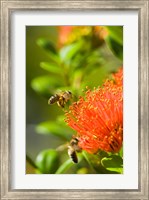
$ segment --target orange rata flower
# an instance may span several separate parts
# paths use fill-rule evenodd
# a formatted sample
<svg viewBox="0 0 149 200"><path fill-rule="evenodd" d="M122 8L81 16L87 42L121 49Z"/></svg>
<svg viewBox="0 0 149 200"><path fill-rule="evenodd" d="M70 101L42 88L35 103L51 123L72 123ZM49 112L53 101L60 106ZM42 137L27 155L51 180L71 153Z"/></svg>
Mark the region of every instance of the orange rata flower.
<svg viewBox="0 0 149 200"><path fill-rule="evenodd" d="M122 86L123 84L123 68L120 68L118 72L114 74L113 73L113 78L115 82L118 86Z"/></svg>
<svg viewBox="0 0 149 200"><path fill-rule="evenodd" d="M98 89L94 89L93 91L89 90L86 93L85 98L81 97L78 101L74 103L70 106L70 110L66 114L66 121L70 127L77 131L77 137L79 141L78 146L85 150L89 153L97 153L99 149L103 150L107 152L118 152L122 146L123 134L123 91L122 80L123 72L121 68L118 73L114 74L113 77L114 81L112 80L108 80L104 83L103 87L99 87Z"/></svg>
<svg viewBox="0 0 149 200"><path fill-rule="evenodd" d="M80 39L81 37L86 36L90 34L91 34L92 30L91 26L60 26L59 29L59 42L61 46L65 45L70 44Z"/></svg>
<svg viewBox="0 0 149 200"><path fill-rule="evenodd" d="M67 43L68 37L72 31L73 27L74 26L60 26L58 27L59 29L59 41L60 45L62 45L66 43Z"/></svg>
<svg viewBox="0 0 149 200"><path fill-rule="evenodd" d="M89 39L92 44L93 49L94 48L98 47L103 44L105 37L109 34L104 26L60 26L58 27L59 35L59 47L73 43L79 40L84 37L87 38L87 42Z"/></svg>

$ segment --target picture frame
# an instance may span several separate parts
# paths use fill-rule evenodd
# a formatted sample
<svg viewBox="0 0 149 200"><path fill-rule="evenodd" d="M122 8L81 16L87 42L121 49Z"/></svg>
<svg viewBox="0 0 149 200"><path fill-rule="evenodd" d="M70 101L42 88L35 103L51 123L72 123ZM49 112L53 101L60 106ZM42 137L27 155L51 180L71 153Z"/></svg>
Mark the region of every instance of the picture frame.
<svg viewBox="0 0 149 200"><path fill-rule="evenodd" d="M1 128L0 126L1 134L1 199L141 199L139 200L149 199L148 192L148 156L149 152L148 143L148 130L149 126L148 117L149 97L148 78L148 64L149 50L148 46L149 22L148 24L149 18L148 14L149 8L149 2L141 0L137 1L130 0L128 1L89 1L42 1L26 1L16 0L12 1L6 0L1 0L1 105ZM139 118L138 122L139 128L139 134L138 143L139 151L139 172L138 170L139 184L138 189L122 190L106 190L90 189L86 190L82 189L51 189L47 190L41 189L33 189L29 190L19 189L15 190L11 189L11 181L13 176L10 172L11 164L11 142L12 138L11 133L11 95L11 78L14 70L11 67L11 59L13 55L10 49L12 44L11 37L11 14L16 11L31 10L68 11L72 12L76 10L82 11L85 10L91 11L98 10L137 10L139 19L139 70L139 79L138 86L139 94L138 98L139 104Z"/></svg>

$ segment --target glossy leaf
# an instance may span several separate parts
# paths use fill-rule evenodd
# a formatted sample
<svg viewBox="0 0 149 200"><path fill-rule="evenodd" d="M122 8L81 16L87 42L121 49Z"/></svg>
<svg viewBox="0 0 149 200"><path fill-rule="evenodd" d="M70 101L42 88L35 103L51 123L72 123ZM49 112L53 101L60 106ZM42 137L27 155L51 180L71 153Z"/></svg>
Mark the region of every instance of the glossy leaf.
<svg viewBox="0 0 149 200"><path fill-rule="evenodd" d="M68 169L75 165L78 165L75 163L70 159L69 159L67 160L60 166L56 172L56 174L61 174L65 173ZM80 163L82 159L83 158L81 154L79 154L78 157L78 163Z"/></svg>
<svg viewBox="0 0 149 200"><path fill-rule="evenodd" d="M109 47L115 56L116 56L120 59L123 60L123 46L121 44L117 43L117 41L113 39L113 38L109 36L109 37L106 38L106 41Z"/></svg>
<svg viewBox="0 0 149 200"><path fill-rule="evenodd" d="M57 54L56 48L55 48L53 43L51 41L41 38L37 40L37 44L46 50L53 53L53 54Z"/></svg>
<svg viewBox="0 0 149 200"><path fill-rule="evenodd" d="M83 154L88 163L89 163L90 167L96 171L96 173L103 174L113 174L111 173L115 174L119 172L116 171L112 171L107 169L102 165L101 160L102 160L104 155L109 155L105 152L96 154L90 154L85 151L83 151Z"/></svg>
<svg viewBox="0 0 149 200"><path fill-rule="evenodd" d="M67 62L71 60L74 55L80 50L82 46L82 42L76 42L78 43L74 43L63 47L60 51L60 57L62 61L67 63Z"/></svg>
<svg viewBox="0 0 149 200"><path fill-rule="evenodd" d="M47 62L41 62L40 65L40 67L49 72L57 74L61 74L62 72L62 71L61 67L55 64Z"/></svg>
<svg viewBox="0 0 149 200"><path fill-rule="evenodd" d="M57 151L53 149L47 149L49 150L45 150L39 153L36 159L36 165L41 172L45 174L51 174L55 173L55 172L57 169L59 165L59 155Z"/></svg>
<svg viewBox="0 0 149 200"><path fill-rule="evenodd" d="M123 45L123 26L106 26L106 27L108 30L110 37L112 38L116 41L118 42L116 43L120 43L118 44Z"/></svg>
<svg viewBox="0 0 149 200"><path fill-rule="evenodd" d="M108 157L104 157L101 161L103 167L104 166L107 170L115 172L122 173L123 171L123 160L120 156L114 155L112 155Z"/></svg>
<svg viewBox="0 0 149 200"><path fill-rule="evenodd" d="M71 137L73 132L72 129L71 129L67 126L66 126L63 124L59 124L58 122L50 121L45 121L47 122L43 122L37 125L36 128L37 133L44 134L50 134L63 138L61 139L70 140Z"/></svg>
<svg viewBox="0 0 149 200"><path fill-rule="evenodd" d="M45 96L49 97L49 95L53 93L55 90L57 88L61 86L62 86L63 82L62 84L62 80L59 80L58 82L57 78L56 78L53 76L40 76L42 77L38 77L32 80L31 85L34 90L40 94Z"/></svg>
<svg viewBox="0 0 149 200"><path fill-rule="evenodd" d="M86 160L88 163L91 169L92 169L96 172L100 174L102 174L104 169L102 166L103 170L102 168L101 170L100 159L97 155L87 153L86 151L83 151L83 155Z"/></svg>
<svg viewBox="0 0 149 200"><path fill-rule="evenodd" d="M122 147L119 152L118 155L123 158L123 147Z"/></svg>
<svg viewBox="0 0 149 200"><path fill-rule="evenodd" d="M58 169L56 172L56 174L61 174L65 173L68 169L74 165L74 164L71 159L69 159L63 163Z"/></svg>
<svg viewBox="0 0 149 200"><path fill-rule="evenodd" d="M51 41L41 38L37 40L37 44L45 50L46 50L51 59L52 60L56 63L58 63L59 65L60 61L60 60L56 49L54 45Z"/></svg>

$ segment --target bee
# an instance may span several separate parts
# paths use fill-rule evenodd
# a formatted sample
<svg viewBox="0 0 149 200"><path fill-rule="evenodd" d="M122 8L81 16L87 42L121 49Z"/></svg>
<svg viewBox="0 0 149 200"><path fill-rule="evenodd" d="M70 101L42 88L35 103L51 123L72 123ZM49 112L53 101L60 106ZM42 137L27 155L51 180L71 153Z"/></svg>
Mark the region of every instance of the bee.
<svg viewBox="0 0 149 200"><path fill-rule="evenodd" d="M50 97L49 101L48 99L48 104L50 105L55 103L59 104L57 105L63 108L64 108L64 107L68 100L69 101L72 97L72 93L70 91L66 91L59 94L56 94Z"/></svg>
<svg viewBox="0 0 149 200"><path fill-rule="evenodd" d="M68 147L68 154L70 158L71 158L74 163L78 163L78 161L77 152L81 152L82 149L78 146L78 144L79 140L77 138L73 138L70 142L70 145Z"/></svg>

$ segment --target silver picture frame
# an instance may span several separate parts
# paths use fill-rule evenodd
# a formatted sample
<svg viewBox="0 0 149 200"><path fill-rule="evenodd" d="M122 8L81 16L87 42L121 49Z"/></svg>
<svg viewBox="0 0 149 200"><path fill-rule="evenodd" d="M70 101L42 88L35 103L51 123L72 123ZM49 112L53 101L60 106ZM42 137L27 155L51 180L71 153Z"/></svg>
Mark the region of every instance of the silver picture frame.
<svg viewBox="0 0 149 200"><path fill-rule="evenodd" d="M149 153L149 134L149 95L149 39L149 1L147 0L107 0L91 0L85 1L79 0L67 1L55 0L57 1L41 0L37 1L33 0L30 1L26 0L0 0L1 10L1 80L0 78L1 86L1 99L0 103L1 111L1 123L0 127L1 137L0 141L1 143L1 197L2 200L13 199L58 199L56 200L65 199L79 199L77 200L86 199L124 199L135 199L142 200L149 199L148 193L149 183L149 161L148 157ZM130 189L131 190L96 190L91 189L85 190L81 189L61 190L63 189L47 190L40 189L24 190L23 189L17 190L11 189L11 172L10 174L11 160L10 152L11 146L11 105L11 93L10 89L12 68L11 67L11 53L10 49L11 45L11 14L17 10L21 11L28 10L35 10L70 11L72 12L76 10L82 11L85 10L93 12L95 10L119 10L138 11L139 19L139 45L138 47L139 53L138 57L139 61L139 79L138 86L139 94L138 98L139 102L139 121L138 119L139 133L138 143L139 153L138 157L139 169L138 173L139 181L138 189L134 190Z"/></svg>

